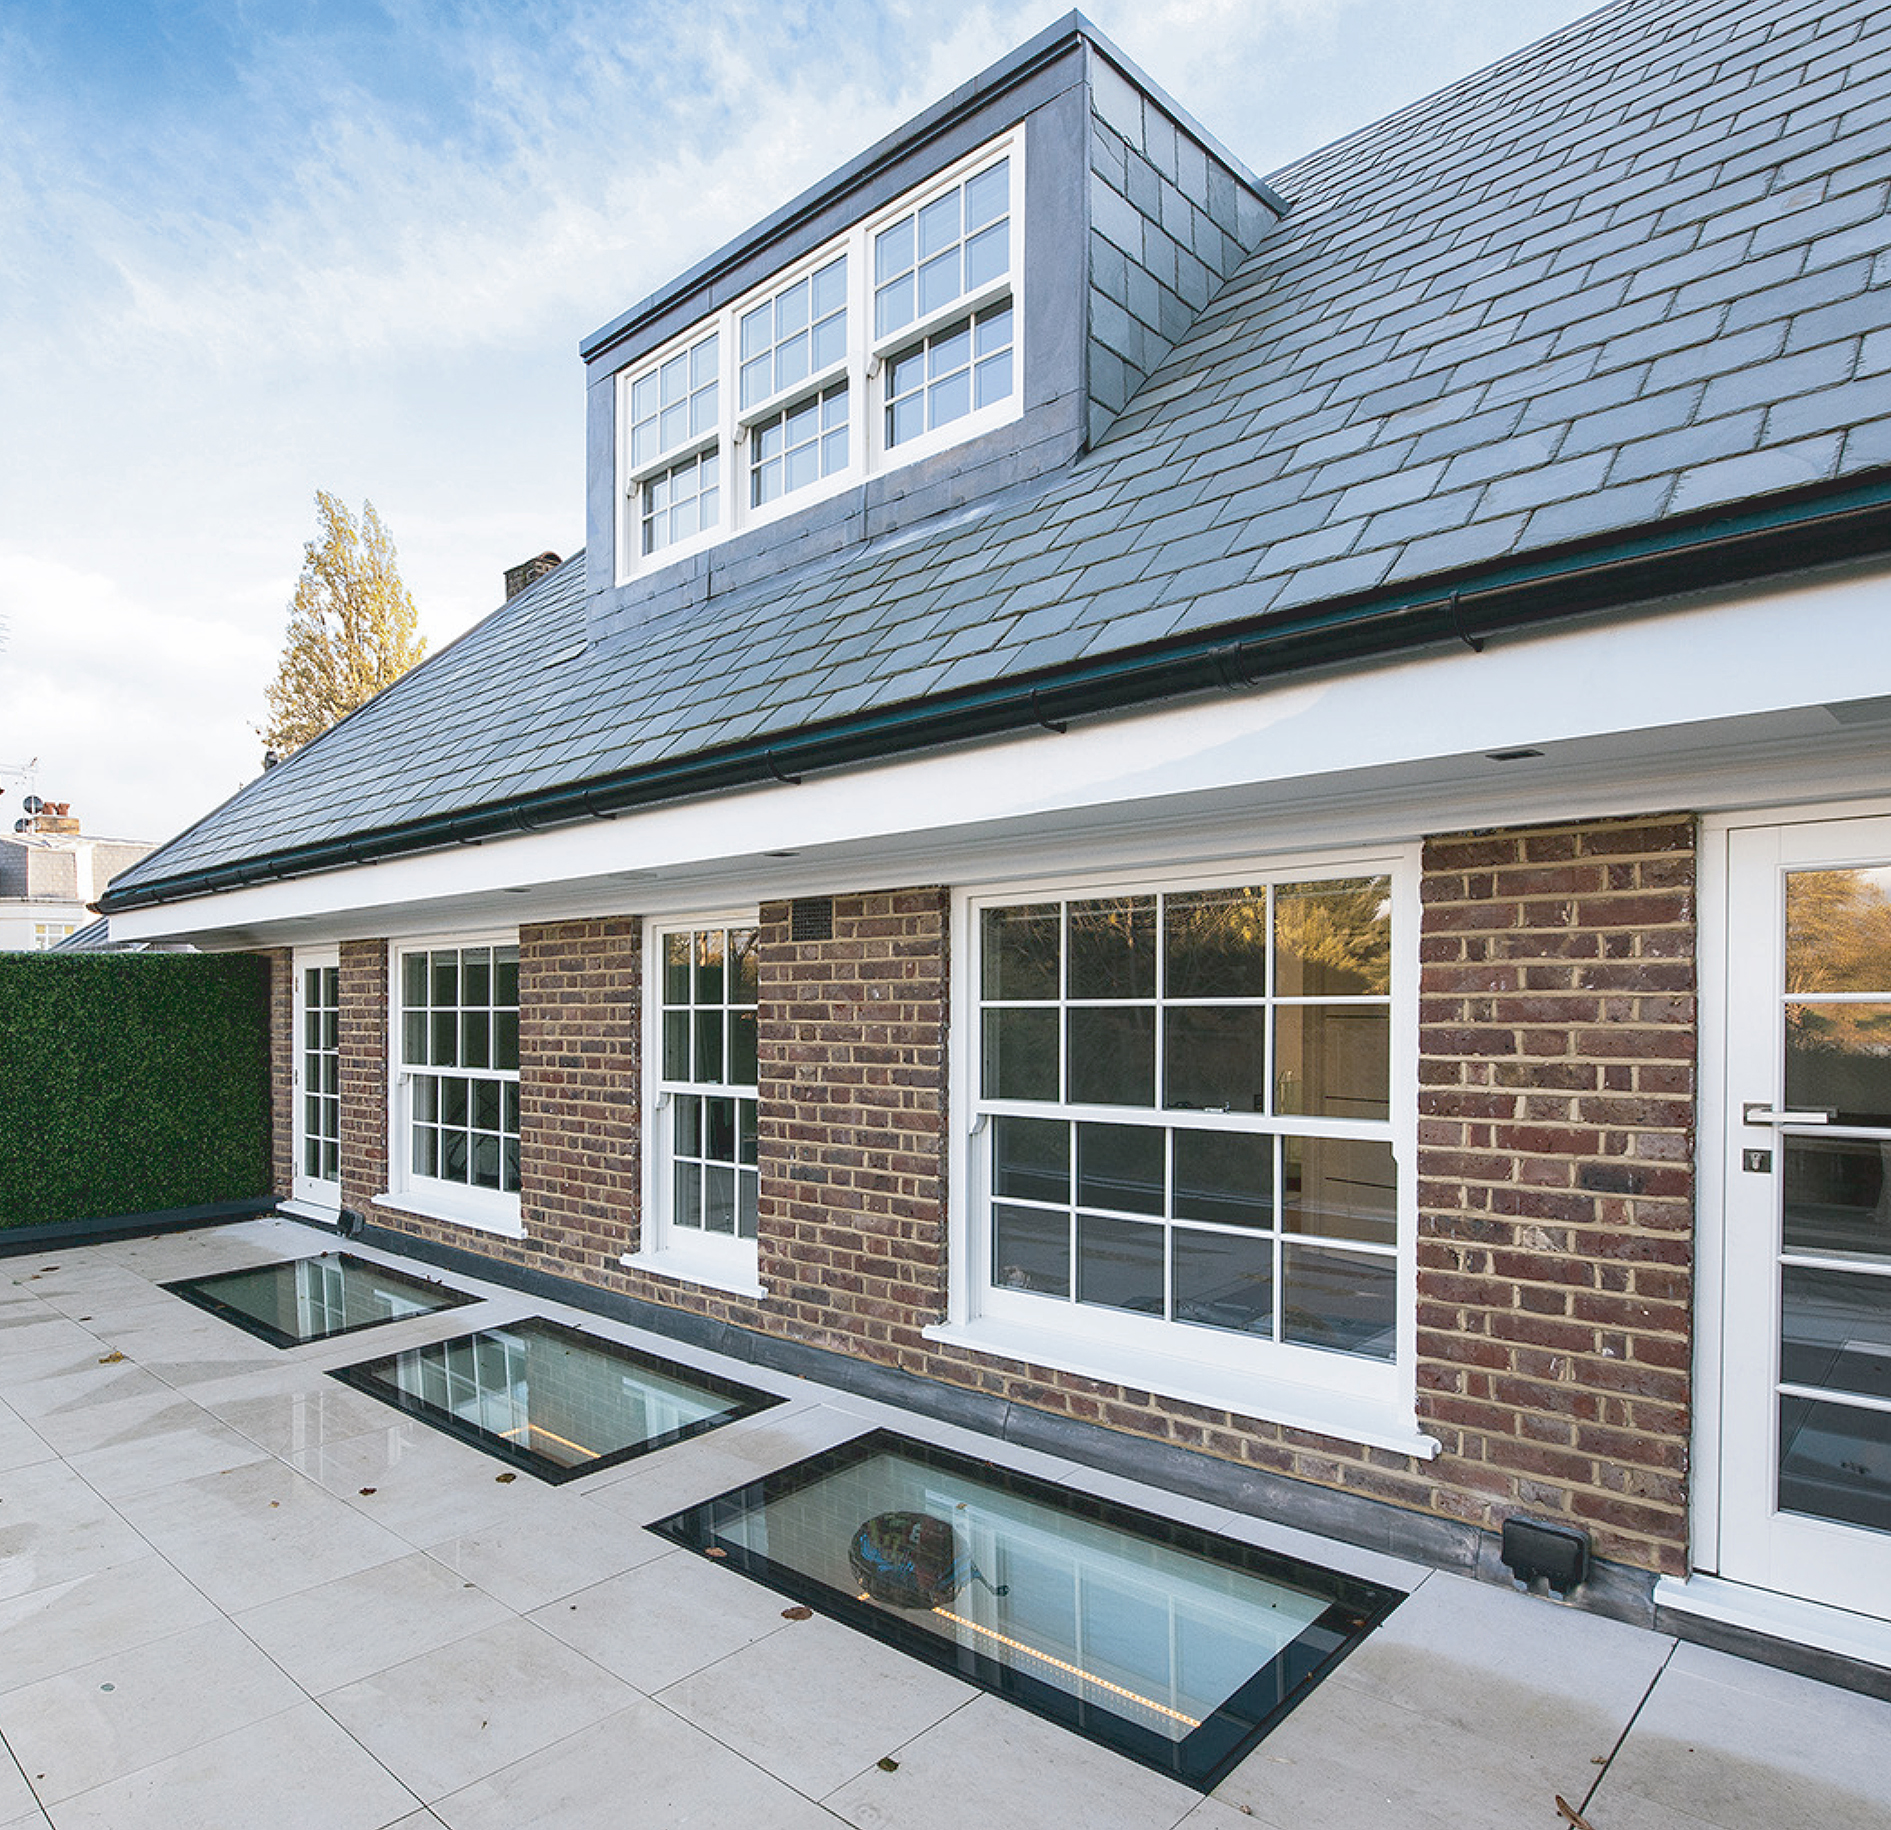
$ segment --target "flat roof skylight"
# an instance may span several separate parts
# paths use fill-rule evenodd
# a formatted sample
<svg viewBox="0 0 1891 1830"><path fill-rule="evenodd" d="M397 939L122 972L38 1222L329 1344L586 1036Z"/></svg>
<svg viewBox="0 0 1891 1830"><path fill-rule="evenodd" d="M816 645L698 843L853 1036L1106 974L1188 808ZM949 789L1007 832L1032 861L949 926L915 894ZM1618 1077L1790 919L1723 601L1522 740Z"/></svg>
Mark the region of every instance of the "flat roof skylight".
<svg viewBox="0 0 1891 1830"><path fill-rule="evenodd" d="M347 1253L325 1254L175 1281L161 1287L282 1349L413 1316L470 1304L479 1298L440 1283Z"/></svg>
<svg viewBox="0 0 1891 1830"><path fill-rule="evenodd" d="M778 1397L549 1320L537 1317L332 1370L333 1376L551 1483L559 1483L667 1446L780 1403Z"/></svg>
<svg viewBox="0 0 1891 1830"><path fill-rule="evenodd" d="M649 1527L863 1631L1206 1792L1403 1598L1400 1592L878 1430Z"/></svg>

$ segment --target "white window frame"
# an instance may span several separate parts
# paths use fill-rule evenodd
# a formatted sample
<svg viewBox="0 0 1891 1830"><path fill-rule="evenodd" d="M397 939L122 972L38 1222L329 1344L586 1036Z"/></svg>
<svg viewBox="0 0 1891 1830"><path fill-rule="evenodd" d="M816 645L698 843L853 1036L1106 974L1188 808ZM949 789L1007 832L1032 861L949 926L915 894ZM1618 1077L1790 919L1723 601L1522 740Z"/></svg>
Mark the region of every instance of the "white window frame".
<svg viewBox="0 0 1891 1830"><path fill-rule="evenodd" d="M388 1145L389 1187L375 1199L397 1209L509 1237L525 1236L520 1193L480 1188L419 1174L412 1169L413 1075L403 1061L402 1010L403 959L414 953L481 947L517 947L520 937L517 929L418 936L388 943ZM504 1081L507 1070L490 1070L490 1077ZM514 1069L510 1076L523 1092L522 1075Z"/></svg>
<svg viewBox="0 0 1891 1830"><path fill-rule="evenodd" d="M663 568L741 533L818 503L881 473L927 458L1022 416L1025 364L1023 325L1025 222L1025 135L1020 127L1000 136L723 306L615 375L617 580L622 583ZM1006 272L881 338L873 335L873 256L875 235L1002 159L1009 159L1009 260ZM630 402L632 387L713 330L719 332L719 422L713 445L720 458L721 513L717 524L646 556L642 551L643 485L691 453L712 447L705 434L639 466L631 461ZM1010 395L891 448L885 441L883 383L887 359L927 336L1006 299L1013 309ZM739 401L741 317L843 254L847 257L847 350L845 362L833 362L743 408ZM842 380L847 382L848 461L844 467L758 507L751 505L751 428Z"/></svg>
<svg viewBox="0 0 1891 1830"><path fill-rule="evenodd" d="M961 887L953 896L954 1015L950 1065L953 1125L947 1317L926 1338L1349 1440L1428 1458L1441 1446L1416 1423L1416 1328L1418 960L1420 854L1414 845L1336 853L1261 855L1222 865L1139 868ZM1389 1118L1382 1122L1280 1116L1264 1128L1300 1136L1375 1137L1390 1142L1397 1173L1395 1353L1390 1362L1005 1290L991 1282L987 1120L996 1102L983 1098L979 925L984 909L1040 902L1230 888L1261 881L1295 883L1382 875L1390 878L1391 948ZM1124 1110L1061 1104L1058 1112L1107 1120Z"/></svg>
<svg viewBox="0 0 1891 1830"><path fill-rule="evenodd" d="M339 1170L333 1180L310 1174L305 1166L308 1133L305 1102L311 1092L305 1083L307 1057L306 1028L307 1020L306 975L311 971L339 971L339 948L296 949L292 956L293 985L292 1006L293 1041L291 1071L293 1173L292 1194L294 1207L313 1217L332 1221L340 1207L341 1193Z"/></svg>
<svg viewBox="0 0 1891 1830"><path fill-rule="evenodd" d="M645 923L642 969L643 1149L642 1203L639 1249L620 1258L625 1266L668 1278L755 1298L768 1294L759 1277L759 1241L674 1226L674 1100L680 1096L714 1096L713 1088L736 1083L669 1081L664 1074L663 946L671 934L716 930L760 930L759 909L748 907L651 920Z"/></svg>

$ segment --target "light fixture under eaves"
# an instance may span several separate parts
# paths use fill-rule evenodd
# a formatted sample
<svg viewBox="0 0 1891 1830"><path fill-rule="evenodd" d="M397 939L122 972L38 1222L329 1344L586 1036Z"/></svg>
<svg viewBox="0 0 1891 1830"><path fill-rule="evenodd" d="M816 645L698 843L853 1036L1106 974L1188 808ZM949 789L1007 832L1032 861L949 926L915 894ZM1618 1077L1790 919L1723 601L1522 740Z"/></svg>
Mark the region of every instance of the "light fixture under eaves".
<svg viewBox="0 0 1891 1830"><path fill-rule="evenodd" d="M1496 762L1510 762L1541 757L1545 753L1538 748L1522 747L1486 753L1487 759Z"/></svg>

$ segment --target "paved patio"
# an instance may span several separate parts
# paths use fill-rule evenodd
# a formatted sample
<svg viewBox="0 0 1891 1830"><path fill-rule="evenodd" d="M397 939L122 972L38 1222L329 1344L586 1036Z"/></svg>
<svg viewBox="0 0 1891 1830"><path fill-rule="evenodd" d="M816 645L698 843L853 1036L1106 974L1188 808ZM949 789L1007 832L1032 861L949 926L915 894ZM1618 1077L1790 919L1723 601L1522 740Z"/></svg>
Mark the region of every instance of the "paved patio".
<svg viewBox="0 0 1891 1830"><path fill-rule="evenodd" d="M1565 1825L1559 1795L1597 1830L1828 1830L1891 1823L1891 1706L1634 1628L1200 1505L485 1285L482 1304L281 1352L157 1289L159 1281L324 1250L333 1239L290 1220L267 1221L0 1261L0 1830L251 1830L715 1825L980 1830L1012 1825L1134 1830L1390 1825L1406 1830ZM824 1619L786 1620L782 1598L640 1529L669 1511L881 1423L1414 1591L1391 1619L1208 1798ZM547 1487L327 1379L324 1368L526 1314L549 1314L784 1393L788 1402L757 1417L560 1488Z"/></svg>

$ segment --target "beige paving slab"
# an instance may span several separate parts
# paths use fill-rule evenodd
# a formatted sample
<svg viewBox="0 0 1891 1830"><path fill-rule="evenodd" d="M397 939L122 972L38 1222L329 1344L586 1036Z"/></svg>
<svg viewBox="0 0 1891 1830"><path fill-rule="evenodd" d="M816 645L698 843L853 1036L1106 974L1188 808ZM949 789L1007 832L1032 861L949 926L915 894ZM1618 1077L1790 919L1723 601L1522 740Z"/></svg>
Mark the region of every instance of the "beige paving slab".
<svg viewBox="0 0 1891 1830"><path fill-rule="evenodd" d="M512 1611L418 1550L238 1613L235 1622L311 1695L318 1696L513 1618Z"/></svg>
<svg viewBox="0 0 1891 1830"><path fill-rule="evenodd" d="M221 1617L215 1606L164 1559L147 1550L131 1560L0 1600L0 1691L32 1683L97 1658L134 1648Z"/></svg>
<svg viewBox="0 0 1891 1830"><path fill-rule="evenodd" d="M753 1643L660 1692L658 1701L809 1797L822 1798L980 1693L961 1681L818 1615Z"/></svg>
<svg viewBox="0 0 1891 1830"><path fill-rule="evenodd" d="M1599 1770L1586 1762L1578 1773L1517 1743L1500 1721L1489 1737L1327 1680L1215 1789L1218 1801L1265 1830L1309 1830L1313 1826L1391 1826L1407 1830L1569 1830L1555 1812L1554 1796L1580 1797Z"/></svg>
<svg viewBox="0 0 1891 1830"><path fill-rule="evenodd" d="M1595 1792L1590 1817L1600 1830L1775 1830L1801 1825L1826 1830L1881 1830L1891 1823L1891 1704L1697 1646L1680 1644Z"/></svg>
<svg viewBox="0 0 1891 1830"><path fill-rule="evenodd" d="M33 1427L8 1407L0 1407L0 1473L54 1459L57 1453Z"/></svg>
<svg viewBox="0 0 1891 1830"><path fill-rule="evenodd" d="M601 1830L658 1830L665 1826L739 1827L743 1830L836 1830L834 1816L656 1704L640 1698L608 1718L439 1802L434 1809L450 1830Z"/></svg>
<svg viewBox="0 0 1891 1830"><path fill-rule="evenodd" d="M673 1548L653 1560L541 1608L530 1616L535 1622L647 1694L657 1692L758 1639L785 1628L785 1598L690 1552Z"/></svg>
<svg viewBox="0 0 1891 1830"><path fill-rule="evenodd" d="M115 1350L78 1323L60 1320L19 1328L0 1344L0 1376L11 1408L30 1421L57 1409L94 1402L107 1402L165 1389L162 1383L127 1358L112 1359Z"/></svg>
<svg viewBox="0 0 1891 1830"><path fill-rule="evenodd" d="M498 1525L532 1510L537 1482L525 1474L503 1483L497 1477L510 1469L498 1459L383 1406L384 1426L288 1455L287 1462L356 1509L421 1547L436 1543L463 1530Z"/></svg>
<svg viewBox="0 0 1891 1830"><path fill-rule="evenodd" d="M1197 1806L1200 1794L1166 1776L1141 1766L989 1695L979 1695L941 1722L889 1752L897 1768L889 1772L874 1762L822 1802L859 1830L994 1830L998 1826L1095 1826L1099 1830L1171 1830ZM1330 1816L1307 1819L1307 1825L1349 1825L1351 1820Z"/></svg>
<svg viewBox="0 0 1891 1830"><path fill-rule="evenodd" d="M388 1426L390 1408L327 1377L298 1369L292 1388L228 1397L206 1393L204 1403L224 1422L276 1456L286 1456Z"/></svg>
<svg viewBox="0 0 1891 1830"><path fill-rule="evenodd" d="M8 1749L0 1746L0 1826L8 1827L21 1823L45 1823L33 1790Z"/></svg>
<svg viewBox="0 0 1891 1830"><path fill-rule="evenodd" d="M1558 1791L1589 1782L1591 1758L1608 1754L1674 1648L1673 1639L1504 1587L1434 1572L1343 1662L1329 1682L1420 1713L1435 1722L1523 1752L1560 1775Z"/></svg>
<svg viewBox="0 0 1891 1830"><path fill-rule="evenodd" d="M142 1424L129 1421L99 1446L69 1456L68 1465L107 1499L142 1494L194 1476L225 1471L267 1459L267 1451L186 1400L154 1410Z"/></svg>
<svg viewBox="0 0 1891 1830"><path fill-rule="evenodd" d="M411 1546L283 1464L270 1459L120 1499L117 1504L144 1539L222 1607L231 1612L257 1605L407 1553Z"/></svg>
<svg viewBox="0 0 1891 1830"><path fill-rule="evenodd" d="M44 1805L50 1806L302 1702L305 1693L228 1620L218 1619L135 1648L118 1651L43 1680L0 1693L0 1730Z"/></svg>
<svg viewBox="0 0 1891 1830"><path fill-rule="evenodd" d="M157 1762L119 1780L62 1802L58 1807L57 1830L261 1830L378 1830L411 1812L418 1801L314 1703L307 1703Z"/></svg>
<svg viewBox="0 0 1891 1830"><path fill-rule="evenodd" d="M95 1448L135 1443L150 1436L213 1421L196 1403L161 1384L126 1396L108 1396L41 1414L32 1427L69 1460Z"/></svg>
<svg viewBox="0 0 1891 1830"><path fill-rule="evenodd" d="M141 1537L106 1501L61 1462L50 1461L12 1470L0 1477L0 1598L16 1596L145 1556L149 1548Z"/></svg>
<svg viewBox="0 0 1891 1830"><path fill-rule="evenodd" d="M636 1697L631 1688L530 1622L515 1619L399 1664L324 1696L323 1707L424 1802L431 1804L627 1706Z"/></svg>
<svg viewBox="0 0 1891 1830"><path fill-rule="evenodd" d="M669 1548L664 1540L630 1526L612 1513L587 1507L570 1486L546 1489L522 1473L515 1484L522 1496L518 1513L509 1519L480 1523L427 1546L428 1553L463 1578L472 1581L516 1611L526 1613L648 1561Z"/></svg>

